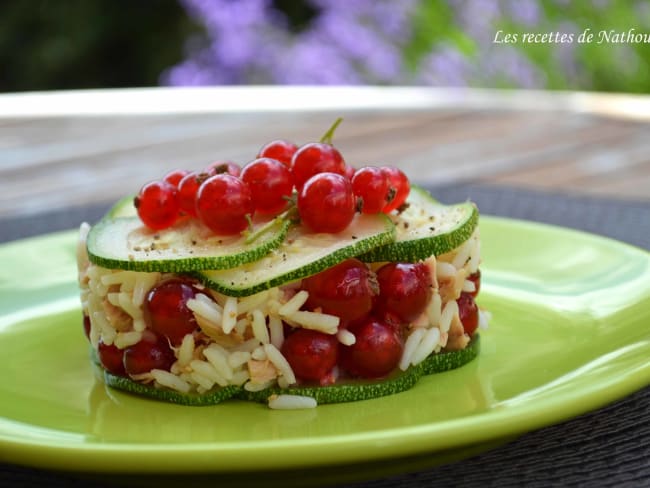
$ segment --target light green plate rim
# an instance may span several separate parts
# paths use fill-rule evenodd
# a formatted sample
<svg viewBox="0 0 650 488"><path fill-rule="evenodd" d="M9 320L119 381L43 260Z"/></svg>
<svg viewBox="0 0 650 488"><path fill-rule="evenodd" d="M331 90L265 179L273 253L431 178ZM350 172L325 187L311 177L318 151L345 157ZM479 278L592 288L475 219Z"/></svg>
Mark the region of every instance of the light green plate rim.
<svg viewBox="0 0 650 488"><path fill-rule="evenodd" d="M482 333L482 351L478 359L458 370L423 378L414 389L389 397L348 404L324 405L314 410L272 411L262 405L237 401L211 407L188 407L159 403L110 390L94 380L81 330L74 255L75 232L66 232L0 245L0 461L81 472L138 473L217 473L299 469L418 456L493 441L559 422L604 405L650 384L650 253L615 241L562 228L500 218L482 217L483 283L480 304L494 313L490 329Z"/></svg>

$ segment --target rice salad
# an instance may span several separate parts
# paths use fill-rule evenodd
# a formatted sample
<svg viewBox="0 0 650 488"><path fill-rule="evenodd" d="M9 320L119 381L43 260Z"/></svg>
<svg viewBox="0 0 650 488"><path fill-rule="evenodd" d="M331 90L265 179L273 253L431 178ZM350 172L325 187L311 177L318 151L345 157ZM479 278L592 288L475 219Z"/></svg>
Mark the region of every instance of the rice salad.
<svg viewBox="0 0 650 488"><path fill-rule="evenodd" d="M203 394L217 388L232 386L240 387L249 392L256 392L276 387L287 389L301 383L282 351L286 335L300 329L309 329L333 336L343 347L355 345L356 336L341 324L340 317L317 310L305 310L310 293L301 287L302 279L240 298L224 295L195 281L191 283L198 291L186 304L196 325L196 330L183 336L179 344L169 344L173 357L168 370L155 368L135 375L117 371L137 383L159 389L168 389L184 394L190 393ZM100 345L123 351L155 336L147 321L146 298L159 284L187 278L174 273L133 271L107 268L91 263L87 251L88 224L82 224L77 253L83 315L89 324L88 337L94 353L98 358ZM477 293L475 281L468 278L476 275L480 261L479 232L477 228L468 240L453 250L437 257L432 256L423 261L432 283L430 298L423 312L406 327L398 367L402 372L419 364L431 355L446 351L458 351L466 348L471 338L460 322L458 300L462 293ZM313 397L289 394L269 394L268 406L279 409L316 407L316 401ZM330 385L346 379L346 372L335 366L327 380ZM488 312L478 310L478 329L487 328ZM379 270L385 263L369 263L368 270Z"/></svg>

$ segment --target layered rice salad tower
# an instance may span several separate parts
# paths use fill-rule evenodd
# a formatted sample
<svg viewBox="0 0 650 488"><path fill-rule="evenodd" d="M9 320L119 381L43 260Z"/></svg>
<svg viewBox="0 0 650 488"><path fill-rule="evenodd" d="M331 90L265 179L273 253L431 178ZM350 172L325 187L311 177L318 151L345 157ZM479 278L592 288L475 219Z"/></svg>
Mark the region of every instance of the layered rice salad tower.
<svg viewBox="0 0 650 488"><path fill-rule="evenodd" d="M479 354L478 330L486 327L488 314L475 305L481 282L478 210L471 202L443 206L394 166L364 166L356 169L347 164L331 140L336 123L320 141L297 146L284 140L270 141L243 169L233 162L219 161L200 171L175 170L143 186L137 196L121 199L97 225L82 224L77 253L84 327L98 374L109 386L160 400L191 405L208 405L235 398L264 402L273 408L308 408L324 403L361 400L399 392L413 386L421 376L460 367Z"/></svg>

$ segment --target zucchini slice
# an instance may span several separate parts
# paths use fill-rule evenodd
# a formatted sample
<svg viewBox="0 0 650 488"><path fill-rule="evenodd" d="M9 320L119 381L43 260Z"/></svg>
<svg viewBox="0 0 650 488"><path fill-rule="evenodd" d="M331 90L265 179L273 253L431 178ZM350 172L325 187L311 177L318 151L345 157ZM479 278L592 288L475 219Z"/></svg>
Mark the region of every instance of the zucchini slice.
<svg viewBox="0 0 650 488"><path fill-rule="evenodd" d="M90 230L87 241L88 259L93 263L111 269L117 269L150 272L165 272L184 273L206 269L224 269L236 267L249 262L258 260L282 243L287 234L290 224L288 219L276 219L270 223L255 223L252 232L268 226L256 239L248 244L246 236L216 236L196 219L188 219L168 229L157 231L150 230L136 217L130 218L105 218Z"/></svg>
<svg viewBox="0 0 650 488"><path fill-rule="evenodd" d="M103 218L106 219L110 219L130 217L137 217L137 211L133 203L134 199L134 195L130 195L122 198L115 203L109 210Z"/></svg>
<svg viewBox="0 0 650 488"><path fill-rule="evenodd" d="M107 385L126 392L171 403L193 406L202 406L213 405L232 398L265 403L272 394L289 394L313 397L318 404L350 402L376 398L405 391L413 387L422 376L444 372L458 368L470 362L479 355L480 347L480 336L476 334L465 349L458 351L443 352L430 355L423 362L404 371L397 371L385 378L374 380L350 380L334 385L320 386L302 385L282 389L278 387L270 388L256 392L250 392L238 386L217 387L203 394L193 393L182 393L168 389L158 388L136 382L126 377L117 376L108 372L95 362L96 371Z"/></svg>
<svg viewBox="0 0 650 488"><path fill-rule="evenodd" d="M467 240L471 236L478 224L479 211L471 201L453 205L443 205L438 202L423 188L413 186L407 200L408 208L399 214L393 214L389 216L396 226L396 238L394 242L376 248L360 256L359 259L366 262L382 262L386 261L409 262L415 262L426 259L431 256L444 254L454 249Z"/></svg>
<svg viewBox="0 0 650 488"><path fill-rule="evenodd" d="M395 227L388 217L382 214L374 215L357 215L349 226L343 231L337 234L311 233L301 226L292 227L283 243L259 260L231 269L201 271L195 274L204 285L228 296L240 297L247 296L312 275L337 264L342 261L393 241L395 233Z"/></svg>
<svg viewBox="0 0 650 488"><path fill-rule="evenodd" d="M240 387L234 386L219 387L203 394L193 393L182 393L174 390L163 388L157 388L134 381L127 377L119 376L113 374L105 370L101 366L96 365L103 377L104 383L113 388L134 394L155 399L161 401L183 405L194 406L205 406L217 404L234 397L240 393Z"/></svg>
<svg viewBox="0 0 650 488"><path fill-rule="evenodd" d="M288 394L313 397L318 404L350 402L370 399L395 394L412 388L422 376L445 372L458 368L468 363L478 356L480 349L480 336L475 334L465 349L457 351L448 351L430 355L423 361L417 365L410 367L405 371L396 370L388 376L377 380L363 380L351 379L336 385L318 386L294 386L284 389L275 387L256 392L250 392L242 388L237 397L247 400L265 403L272 394Z"/></svg>

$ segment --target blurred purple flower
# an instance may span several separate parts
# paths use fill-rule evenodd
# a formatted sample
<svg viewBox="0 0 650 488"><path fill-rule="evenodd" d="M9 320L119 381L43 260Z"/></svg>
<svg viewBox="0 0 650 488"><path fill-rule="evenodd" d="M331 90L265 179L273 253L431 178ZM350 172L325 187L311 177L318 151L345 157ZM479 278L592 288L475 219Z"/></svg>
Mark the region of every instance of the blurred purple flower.
<svg viewBox="0 0 650 488"><path fill-rule="evenodd" d="M402 44L408 41L411 16L418 4L417 0L406 0L401 2L362 0L310 0L319 13L306 30L292 34L287 27L288 22L282 13L274 8L271 0L182 0L190 14L205 25L208 36L203 47L190 47L186 61L168 70L163 79L170 84L239 83L304 83L327 84L388 83L399 81L404 69L402 62Z"/></svg>
<svg viewBox="0 0 650 488"><path fill-rule="evenodd" d="M509 0L507 3L506 13L508 13L515 22L520 23L526 26L533 26L539 23L541 14L540 11L540 6L536 0Z"/></svg>
<svg viewBox="0 0 650 488"><path fill-rule="evenodd" d="M206 80L212 80L212 84L230 84L250 82L251 78L259 77L259 66L266 55L270 55L271 49L267 39L288 37L285 20L273 7L270 0L224 0L220 1L208 0L183 0L183 4L190 15L206 26L207 37L202 46L198 46L196 41L188 45L188 57L186 61L170 69L162 77L168 84L197 85L206 84Z"/></svg>
<svg viewBox="0 0 650 488"><path fill-rule="evenodd" d="M575 23L566 20L559 23L556 30L561 33L573 34L574 42L562 43L557 44L552 52L553 57L560 71L570 83L584 86L587 82L581 79L581 72L579 69L579 63L576 56L577 39L580 34L581 30Z"/></svg>
<svg viewBox="0 0 650 488"><path fill-rule="evenodd" d="M371 12L372 17L380 31L384 33L388 38L392 38L399 43L407 42L410 39L412 16L415 12L418 5L417 0L402 0L399 2L376 2L374 7Z"/></svg>
<svg viewBox="0 0 650 488"><path fill-rule="evenodd" d="M417 81L423 84L441 86L467 86L473 74L472 66L466 57L465 57L456 49L450 46L445 46L428 55L422 62Z"/></svg>
<svg viewBox="0 0 650 488"><path fill-rule="evenodd" d="M557 30L578 29L572 24L552 26L546 18L540 0L447 0L459 31L463 32L465 43L471 43L467 53L448 39L439 40L408 69L402 54L413 38L413 19L426 0L305 0L316 10L313 18L296 32L292 29L286 16L271 0L181 0L187 11L205 27L206 34L199 42L195 39L188 42L186 60L164 73L163 82L174 85L249 84L421 84L455 86L514 86L528 88L543 88L547 82L546 76L525 54L520 46L494 45L492 41L497 28L504 23L515 23L530 31L540 28ZM556 44L552 54L556 66L568 80L578 80L580 76L574 46L570 44ZM568 0L554 0L559 4Z"/></svg>
<svg viewBox="0 0 650 488"><path fill-rule="evenodd" d="M522 53L512 46L503 46L491 51L489 58L489 63L484 63L484 71L488 79L493 79L508 85L531 89L538 88L543 88L546 82L545 75L526 58Z"/></svg>
<svg viewBox="0 0 650 488"><path fill-rule="evenodd" d="M281 57L277 58L277 64L270 68L273 82L283 84L317 84L332 85L345 84L349 85L362 84L364 80L359 75L348 59L341 56L339 50L334 46L324 43L317 35L305 35L300 43L294 43Z"/></svg>
<svg viewBox="0 0 650 488"><path fill-rule="evenodd" d="M639 20L641 25L643 25L647 27L650 26L650 4L646 0L642 0L636 2L633 7L633 10L636 14L636 16Z"/></svg>
<svg viewBox="0 0 650 488"><path fill-rule="evenodd" d="M498 0L450 0L450 4L454 11L460 28L479 42L490 42L494 35L494 25L496 21L501 15L501 8Z"/></svg>

